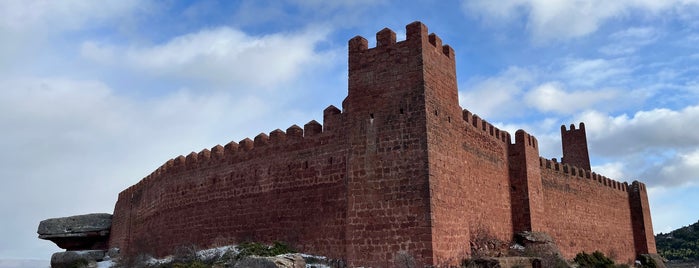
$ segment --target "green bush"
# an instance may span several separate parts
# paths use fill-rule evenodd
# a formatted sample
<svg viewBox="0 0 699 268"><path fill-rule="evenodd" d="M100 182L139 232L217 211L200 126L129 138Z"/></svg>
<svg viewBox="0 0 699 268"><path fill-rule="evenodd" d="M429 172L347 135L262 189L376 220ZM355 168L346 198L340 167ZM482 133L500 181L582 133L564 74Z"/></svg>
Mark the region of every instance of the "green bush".
<svg viewBox="0 0 699 268"><path fill-rule="evenodd" d="M574 262L580 265L581 268L623 268L630 267L626 264L616 265L612 259L606 256L602 252L596 251L591 254L585 253L587 252L578 253L574 259Z"/></svg>
<svg viewBox="0 0 699 268"><path fill-rule="evenodd" d="M249 256L274 256L282 254L292 253L296 253L292 248L285 244L280 242L274 242L274 244L270 246L264 244L252 242L246 242L238 245L237 248L239 250L238 254L236 258L239 259Z"/></svg>

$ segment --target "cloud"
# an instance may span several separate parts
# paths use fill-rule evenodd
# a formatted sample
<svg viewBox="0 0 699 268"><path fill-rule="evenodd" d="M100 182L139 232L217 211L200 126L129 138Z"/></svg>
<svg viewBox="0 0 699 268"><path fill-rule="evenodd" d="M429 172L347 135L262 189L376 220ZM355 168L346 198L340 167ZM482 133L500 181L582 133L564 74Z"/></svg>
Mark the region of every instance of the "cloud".
<svg viewBox="0 0 699 268"><path fill-rule="evenodd" d="M599 112L591 111L585 112L578 116L579 121L585 122L588 135L592 141L599 145L602 155L613 155L640 152L651 149L662 149L685 148L699 145L699 133L690 130L685 131L686 127L699 124L699 106L689 106L679 110L664 109L662 108L637 112L631 117L625 114L614 116L610 116Z"/></svg>
<svg viewBox="0 0 699 268"><path fill-rule="evenodd" d="M613 33L609 37L610 44L602 47L598 50L603 54L616 56L636 53L641 47L651 44L658 40L662 34L658 29L651 27L631 27L627 29Z"/></svg>
<svg viewBox="0 0 699 268"><path fill-rule="evenodd" d="M606 59L596 58L594 59L566 59L561 62L562 68L558 74L561 78L566 80L570 85L584 87L593 87L601 84L606 85L619 83L617 81L626 78L626 76L633 71L623 59Z"/></svg>
<svg viewBox="0 0 699 268"><path fill-rule="evenodd" d="M612 1L598 0L589 1L581 0L568 1L552 0L511 0L503 1L475 0L463 0L462 7L467 14L479 17L487 21L499 21L505 23L515 20L522 19L526 21L526 28L531 34L534 41L540 43L552 40L565 40L585 36L596 31L607 21L624 18L632 12L636 11L651 15L677 10L681 10L683 6L695 6L699 4L695 1L687 1L679 0L673 1L627 0Z"/></svg>
<svg viewBox="0 0 699 268"><path fill-rule="evenodd" d="M31 0L7 0L2 2L2 8L0 8L0 30L18 33L29 32L35 35L37 30L46 33L52 32L57 33L66 30L75 30L87 26L93 27L101 22L121 18L125 15L139 9L145 9L149 4L147 1L127 0L87 1L79 0L55 1Z"/></svg>
<svg viewBox="0 0 699 268"><path fill-rule="evenodd" d="M0 256L12 256L16 258L27 258L35 256L48 256L59 249L48 242L35 239L38 221L48 218L96 212L111 212L118 192L135 183L169 159L233 140L237 141L265 132L307 122L313 117L296 109L293 104L267 97L265 93L258 91L236 94L226 92L177 89L155 99L136 99L123 96L103 82L95 80L79 80L62 77L26 77L19 79L0 79L3 96L0 100L0 125L4 126L0 146L6 153L0 156L0 177L11 183L11 187L0 187L0 196L14 202L0 202L0 212L7 214L20 208L31 212L15 214L12 222L0 230L0 237L11 239L14 243L0 245Z"/></svg>
<svg viewBox="0 0 699 268"><path fill-rule="evenodd" d="M699 154L699 134L691 130L687 130L687 126L699 125L699 106L689 106L679 110L663 109L657 109L636 112L633 116L624 115L612 116L597 111L587 111L578 116L576 121L585 122L587 131L590 150L596 157L621 159L625 166L621 172L619 167L610 169L613 173L620 172L628 179L641 179L656 187L661 186L674 187L692 184L699 184Z"/></svg>
<svg viewBox="0 0 699 268"><path fill-rule="evenodd" d="M316 45L325 39L329 31L325 29L312 28L299 33L279 33L257 36L249 35L237 29L226 27L218 27L175 37L164 43L151 46L129 47L118 47L91 41L82 43L81 53L84 57L107 64L120 65L144 71L157 76L197 79L219 84L235 84L239 86L270 87L279 85L290 80L309 67L326 64L334 58L333 52L319 52L315 50Z"/></svg>
<svg viewBox="0 0 699 268"><path fill-rule="evenodd" d="M522 106L518 98L522 93L525 86L531 82L534 77L533 73L525 69L514 67L510 67L502 73L494 77L475 79L461 84L463 88L459 93L459 100L462 106L473 113L479 114L481 118L491 120L513 115L517 111L521 110Z"/></svg>
<svg viewBox="0 0 699 268"><path fill-rule="evenodd" d="M565 114L570 114L578 111L587 109L601 102L613 101L620 95L614 90L600 90L594 91L590 90L572 91L566 91L563 85L557 82L549 82L538 86L525 94L524 100L529 106L544 112L553 112Z"/></svg>

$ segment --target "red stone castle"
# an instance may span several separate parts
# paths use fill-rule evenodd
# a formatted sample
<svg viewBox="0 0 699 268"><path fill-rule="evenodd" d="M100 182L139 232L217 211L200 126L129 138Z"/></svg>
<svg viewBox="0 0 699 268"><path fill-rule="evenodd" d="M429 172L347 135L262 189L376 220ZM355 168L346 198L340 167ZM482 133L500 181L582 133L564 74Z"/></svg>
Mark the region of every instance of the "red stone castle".
<svg viewBox="0 0 699 268"><path fill-rule="evenodd" d="M109 246L120 248L122 252L144 252L159 256L170 254L180 245L195 244L202 248L222 243L283 241L300 251L345 260L349 266L391 267L398 252L408 252L421 266L455 264L471 253L469 241L480 231L509 242L515 233L522 231L546 232L553 238L566 259L579 252L599 250L623 262L632 262L639 253L656 253L646 188L643 183L621 183L591 172L584 125L561 127L563 154L561 162L540 157L537 139L520 129L513 137L459 106L454 51L418 21L406 26L406 40L397 42L394 31L385 28L376 34L376 48L368 48L367 40L358 36L349 40L349 89L341 110L332 106L325 108L322 125L315 121L266 134L172 159L138 183L120 193L114 211Z"/></svg>

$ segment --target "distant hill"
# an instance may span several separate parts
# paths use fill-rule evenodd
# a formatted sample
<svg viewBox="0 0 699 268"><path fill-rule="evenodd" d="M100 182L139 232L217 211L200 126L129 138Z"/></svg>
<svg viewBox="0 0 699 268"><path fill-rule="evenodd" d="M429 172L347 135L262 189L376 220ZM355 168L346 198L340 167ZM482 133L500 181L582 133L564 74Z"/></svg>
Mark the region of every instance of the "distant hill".
<svg viewBox="0 0 699 268"><path fill-rule="evenodd" d="M660 233L655 236L657 249L659 254L669 260L692 260L696 261L699 260L699 220L697 222L691 225L679 228L666 234Z"/></svg>

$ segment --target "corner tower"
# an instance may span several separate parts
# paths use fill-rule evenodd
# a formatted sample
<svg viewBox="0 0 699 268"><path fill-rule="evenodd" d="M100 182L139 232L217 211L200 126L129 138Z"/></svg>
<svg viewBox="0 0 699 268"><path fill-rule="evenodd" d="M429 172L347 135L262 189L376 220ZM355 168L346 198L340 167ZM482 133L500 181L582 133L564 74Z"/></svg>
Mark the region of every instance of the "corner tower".
<svg viewBox="0 0 699 268"><path fill-rule="evenodd" d="M584 123L580 123L577 130L574 124L570 124L570 130L566 130L565 124L561 126L562 149L563 155L561 161L563 164L567 164L587 170L591 170L591 166L590 163L586 137L585 127Z"/></svg>
<svg viewBox="0 0 699 268"><path fill-rule="evenodd" d="M448 46L442 46L441 41L435 34L428 35L427 27L418 21L406 26L406 41L396 42L396 33L386 28L376 33L376 48L369 48L366 38L358 36L349 40L349 94L343 102L343 112L349 149L347 175L348 195L346 239L348 266L394 267L396 260L408 254L415 259L417 266L434 265L435 257L433 242L428 137L429 122L437 116L442 117L459 118L461 111L458 105L458 98L453 50Z"/></svg>

